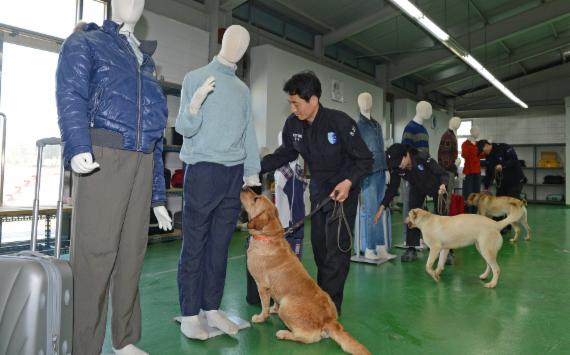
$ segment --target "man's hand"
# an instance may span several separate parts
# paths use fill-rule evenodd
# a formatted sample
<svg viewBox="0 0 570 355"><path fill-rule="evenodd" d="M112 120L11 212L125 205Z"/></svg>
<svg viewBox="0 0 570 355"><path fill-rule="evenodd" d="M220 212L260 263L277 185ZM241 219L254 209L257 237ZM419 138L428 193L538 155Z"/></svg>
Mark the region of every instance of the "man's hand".
<svg viewBox="0 0 570 355"><path fill-rule="evenodd" d="M329 196L332 200L340 202L343 202L348 198L350 189L352 185L351 181L347 179L345 179L337 185L336 186Z"/></svg>
<svg viewBox="0 0 570 355"><path fill-rule="evenodd" d="M496 169L495 167L496 172L502 172L503 168L504 167L500 164L496 166Z"/></svg>
<svg viewBox="0 0 570 355"><path fill-rule="evenodd" d="M385 209L385 206L383 205L381 205L378 210L374 218L374 224L377 224L381 217Z"/></svg>
<svg viewBox="0 0 570 355"><path fill-rule="evenodd" d="M441 184L439 188L439 193L440 195L445 193L447 192L445 184Z"/></svg>

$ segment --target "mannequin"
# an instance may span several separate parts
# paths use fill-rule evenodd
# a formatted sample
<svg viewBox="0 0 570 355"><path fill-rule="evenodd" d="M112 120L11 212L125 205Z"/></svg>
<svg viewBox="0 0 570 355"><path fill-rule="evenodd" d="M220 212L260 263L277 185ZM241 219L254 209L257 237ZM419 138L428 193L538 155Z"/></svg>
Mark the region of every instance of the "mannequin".
<svg viewBox="0 0 570 355"><path fill-rule="evenodd" d="M87 24L76 30L63 44L58 65L56 94L60 127L64 149L64 162L75 174L73 197L72 244L71 262L74 273L74 320L73 353L84 354L100 354L104 338L109 293L112 304L113 349L116 354L147 354L133 345L140 339L141 321L138 285L147 242L148 222L148 210L152 207L162 230L171 230L171 220L164 206L166 202L162 155L162 133L166 125L167 115L166 101L157 81L152 74L156 71L151 56L154 49L149 42L136 39L132 33L143 11L145 0L112 0L113 17L100 27L95 24Z"/></svg>
<svg viewBox="0 0 570 355"><path fill-rule="evenodd" d="M481 189L481 176L480 159L483 158L483 153L478 151L477 146L477 140L480 135L480 128L473 125L470 131L471 136L462 144L462 152L461 154L465 161L463 172L465 176L463 183L463 194L466 201L470 193L478 193ZM466 212L471 213L476 213L476 207L471 206L466 206Z"/></svg>
<svg viewBox="0 0 570 355"><path fill-rule="evenodd" d="M371 174L363 178L361 184L359 227L359 234L361 242L361 250L364 250L364 257L371 260L390 259L396 257L388 252L388 243L384 235L384 225L374 223L374 215L379 205L383 198L386 187L386 181L387 167L385 158L383 133L381 125L371 116L371 112L373 105L373 99L371 93L365 92L359 95L357 100L360 113L357 123L358 128L364 141L374 157L374 162Z"/></svg>
<svg viewBox="0 0 570 355"><path fill-rule="evenodd" d="M230 335L236 334L240 329L219 310L224 288L229 244L241 207L239 196L242 185L260 186L259 175L260 168L259 155L251 111L250 92L246 85L235 76L236 64L244 55L249 45L249 34L245 28L233 24L225 31L220 52L208 65L188 73L184 78L180 109L176 124L176 131L184 137L180 158L187 164L184 183L183 232L183 242L178 273L179 296L182 316L181 331L188 338L204 340L210 337L207 328L200 321L199 313L203 311L208 325Z"/></svg>
<svg viewBox="0 0 570 355"><path fill-rule="evenodd" d="M447 199L447 206L449 206L450 200L455 187L458 174L458 168L461 162L461 161L458 157L458 149L456 132L461 123L461 119L458 117L452 117L449 121L448 130L442 135L438 151L438 163L449 173L449 180L448 189L449 193Z"/></svg>
<svg viewBox="0 0 570 355"><path fill-rule="evenodd" d="M413 119L405 127L402 138L402 144L407 144L415 148L420 152L429 154L429 135L426 128L424 126L424 122L432 117L432 107L430 103L425 101L420 101L416 106L416 113ZM410 186L408 182L404 181L401 191L403 206L403 216L407 216L410 208L409 203ZM420 245L409 245L408 241L409 239L410 230L407 226L404 229L404 239L405 237L407 247L416 247ZM413 255L409 255L412 251L409 250L410 253L403 254L401 260L404 261L410 261L414 260L415 250Z"/></svg>

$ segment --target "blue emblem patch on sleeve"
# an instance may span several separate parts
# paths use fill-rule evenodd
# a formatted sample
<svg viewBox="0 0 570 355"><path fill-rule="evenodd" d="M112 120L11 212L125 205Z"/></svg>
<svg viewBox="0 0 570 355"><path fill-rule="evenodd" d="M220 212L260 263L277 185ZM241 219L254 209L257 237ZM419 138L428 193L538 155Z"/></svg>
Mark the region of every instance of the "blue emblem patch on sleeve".
<svg viewBox="0 0 570 355"><path fill-rule="evenodd" d="M337 136L336 136L335 132L328 132L328 135L327 135L329 143L332 144L336 144L337 140Z"/></svg>
<svg viewBox="0 0 570 355"><path fill-rule="evenodd" d="M417 166L418 170L423 171L425 170L424 165L422 164L418 164Z"/></svg>

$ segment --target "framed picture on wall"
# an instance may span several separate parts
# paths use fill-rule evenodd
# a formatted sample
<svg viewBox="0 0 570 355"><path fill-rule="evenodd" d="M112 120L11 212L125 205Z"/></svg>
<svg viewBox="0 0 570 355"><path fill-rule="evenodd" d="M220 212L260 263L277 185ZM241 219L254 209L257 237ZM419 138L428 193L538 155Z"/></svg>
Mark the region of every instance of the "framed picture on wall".
<svg viewBox="0 0 570 355"><path fill-rule="evenodd" d="M343 83L337 80L333 79L331 82L331 99L334 101L342 103L344 102L344 87Z"/></svg>

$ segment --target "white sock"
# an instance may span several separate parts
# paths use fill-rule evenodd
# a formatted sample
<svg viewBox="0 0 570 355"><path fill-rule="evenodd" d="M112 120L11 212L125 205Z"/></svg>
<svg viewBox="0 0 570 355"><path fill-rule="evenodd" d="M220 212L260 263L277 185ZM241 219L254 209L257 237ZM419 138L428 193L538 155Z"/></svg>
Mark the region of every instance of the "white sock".
<svg viewBox="0 0 570 355"><path fill-rule="evenodd" d="M121 349L117 349L113 348L114 353L117 355L149 355L148 353L131 344L127 345Z"/></svg>
<svg viewBox="0 0 570 355"><path fill-rule="evenodd" d="M182 316L180 329L182 333L188 338L202 340L207 340L209 336L208 332L202 325L199 320L199 315L183 317Z"/></svg>
<svg viewBox="0 0 570 355"><path fill-rule="evenodd" d="M225 316L217 310L211 310L209 311L205 311L207 321L210 327L214 327L219 329L223 332L230 335L234 335L238 333L239 327Z"/></svg>

